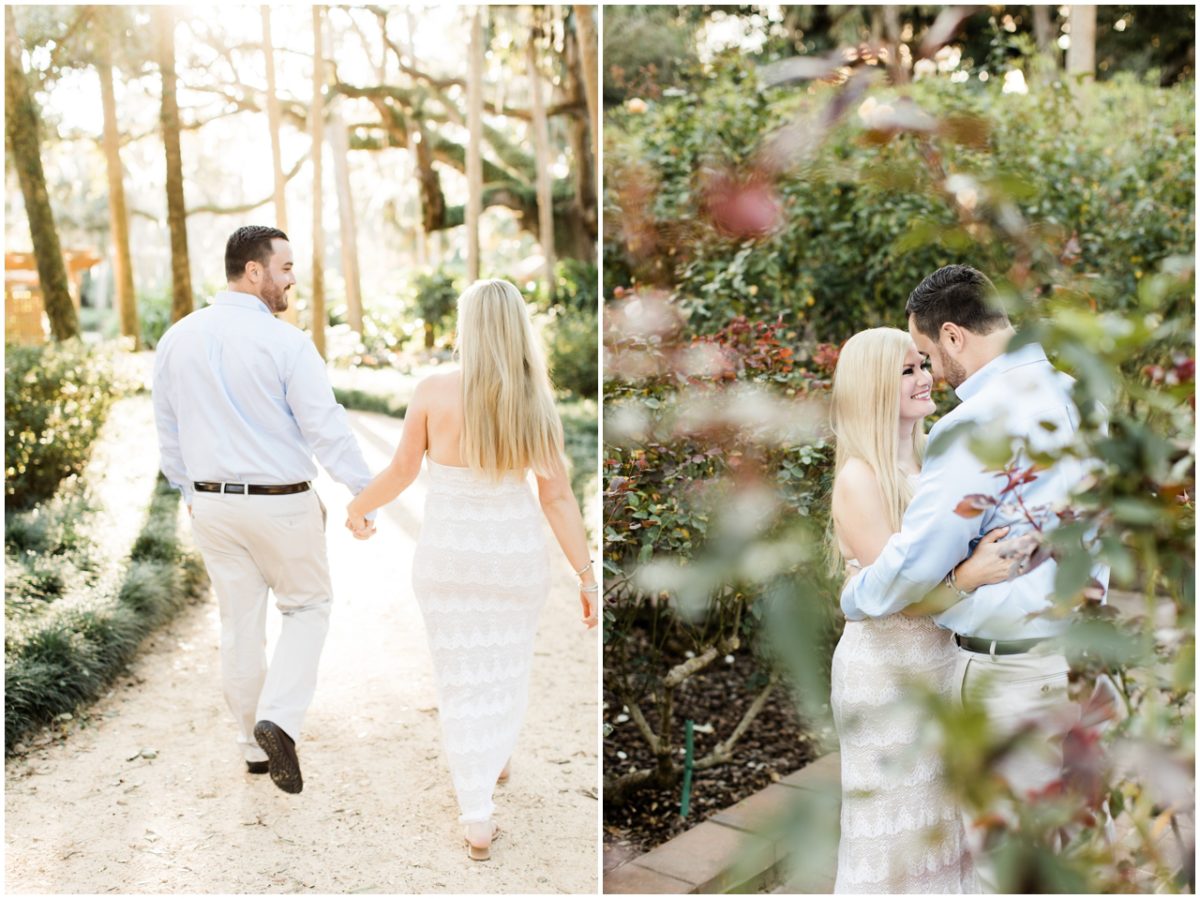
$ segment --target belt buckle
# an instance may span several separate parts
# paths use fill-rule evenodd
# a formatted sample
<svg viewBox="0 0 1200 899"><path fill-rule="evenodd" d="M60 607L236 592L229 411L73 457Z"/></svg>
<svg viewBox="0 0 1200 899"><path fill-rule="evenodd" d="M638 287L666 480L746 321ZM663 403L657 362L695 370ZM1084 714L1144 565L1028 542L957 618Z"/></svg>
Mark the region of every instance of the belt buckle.
<svg viewBox="0 0 1200 899"><path fill-rule="evenodd" d="M221 492L227 494L238 494L247 495L247 490L246 485L239 483L223 483L222 485Z"/></svg>

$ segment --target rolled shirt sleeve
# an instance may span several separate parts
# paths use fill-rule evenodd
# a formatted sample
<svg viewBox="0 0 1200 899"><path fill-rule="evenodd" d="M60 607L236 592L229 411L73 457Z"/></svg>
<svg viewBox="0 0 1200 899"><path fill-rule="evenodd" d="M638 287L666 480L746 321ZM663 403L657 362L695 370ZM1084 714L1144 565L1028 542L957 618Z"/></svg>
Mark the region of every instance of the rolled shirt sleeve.
<svg viewBox="0 0 1200 899"><path fill-rule="evenodd" d="M372 480L372 476L350 427L344 407L337 403L322 359L312 343L306 340L297 355L293 369L285 384L285 399L304 438L320 463L333 478L357 494Z"/></svg>

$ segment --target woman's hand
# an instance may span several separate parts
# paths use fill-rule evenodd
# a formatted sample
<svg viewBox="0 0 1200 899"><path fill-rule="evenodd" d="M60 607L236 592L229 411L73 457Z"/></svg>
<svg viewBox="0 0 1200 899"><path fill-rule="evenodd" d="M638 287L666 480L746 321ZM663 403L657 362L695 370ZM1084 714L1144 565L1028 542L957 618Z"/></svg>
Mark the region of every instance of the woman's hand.
<svg viewBox="0 0 1200 899"><path fill-rule="evenodd" d="M1009 533L1009 526L990 530L978 543L971 555L954 569L954 580L960 590L969 593L984 585L999 583L1024 574L1030 557L1037 543L1036 538L1030 535L1010 540L1002 539Z"/></svg>
<svg viewBox="0 0 1200 899"><path fill-rule="evenodd" d="M595 585L581 584L580 591L580 598L583 615L583 622L588 629L594 628L598 622L597 606L598 608L598 590L592 591L587 590L586 587Z"/></svg>
<svg viewBox="0 0 1200 899"><path fill-rule="evenodd" d="M848 581L864 569L856 560L850 559L844 559L844 583Z"/></svg>
<svg viewBox="0 0 1200 899"><path fill-rule="evenodd" d="M347 509L348 516L345 525L352 532L356 539L363 540L369 539L375 532L374 525L366 520L364 516L353 511L354 507L352 502Z"/></svg>

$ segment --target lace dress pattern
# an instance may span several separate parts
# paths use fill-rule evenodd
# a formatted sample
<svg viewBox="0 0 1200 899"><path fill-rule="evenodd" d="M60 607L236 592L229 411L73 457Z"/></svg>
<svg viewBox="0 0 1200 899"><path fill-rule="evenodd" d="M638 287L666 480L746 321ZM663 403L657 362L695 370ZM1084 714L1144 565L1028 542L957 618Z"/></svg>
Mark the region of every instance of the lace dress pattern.
<svg viewBox="0 0 1200 899"><path fill-rule="evenodd" d="M435 671L443 743L463 822L486 821L493 814L492 794L499 774L514 749L527 706L529 678L537 620L549 587L549 567L543 515L524 476L512 473L496 483L465 468L442 465L426 457L429 484L422 526L414 557L413 586L424 620Z"/></svg>
<svg viewBox="0 0 1200 899"><path fill-rule="evenodd" d="M960 808L944 786L940 753L927 740L927 724L921 711L907 698L914 683L949 696L953 688L956 653L952 635L926 618L898 616L847 622L832 661L832 709L841 747L842 807L835 893L978 893Z"/></svg>

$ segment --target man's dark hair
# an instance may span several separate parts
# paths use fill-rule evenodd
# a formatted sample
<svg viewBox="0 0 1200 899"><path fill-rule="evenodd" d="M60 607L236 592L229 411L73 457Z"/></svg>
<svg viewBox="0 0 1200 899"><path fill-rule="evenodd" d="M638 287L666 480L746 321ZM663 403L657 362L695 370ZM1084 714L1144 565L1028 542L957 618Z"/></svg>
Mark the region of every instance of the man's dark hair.
<svg viewBox="0 0 1200 899"><path fill-rule="evenodd" d="M225 255L225 267L227 280L239 279L244 273L246 264L251 261L256 261L265 266L273 254L272 240L277 238L287 240L287 235L279 229L266 226L244 226L234 231L227 241Z"/></svg>
<svg viewBox="0 0 1200 899"><path fill-rule="evenodd" d="M970 266L954 264L942 267L924 279L911 293L906 304L906 315L914 316L917 329L932 340L937 340L942 325L949 321L976 334L986 334L1009 324L1009 319L997 299L995 286L984 274Z"/></svg>

